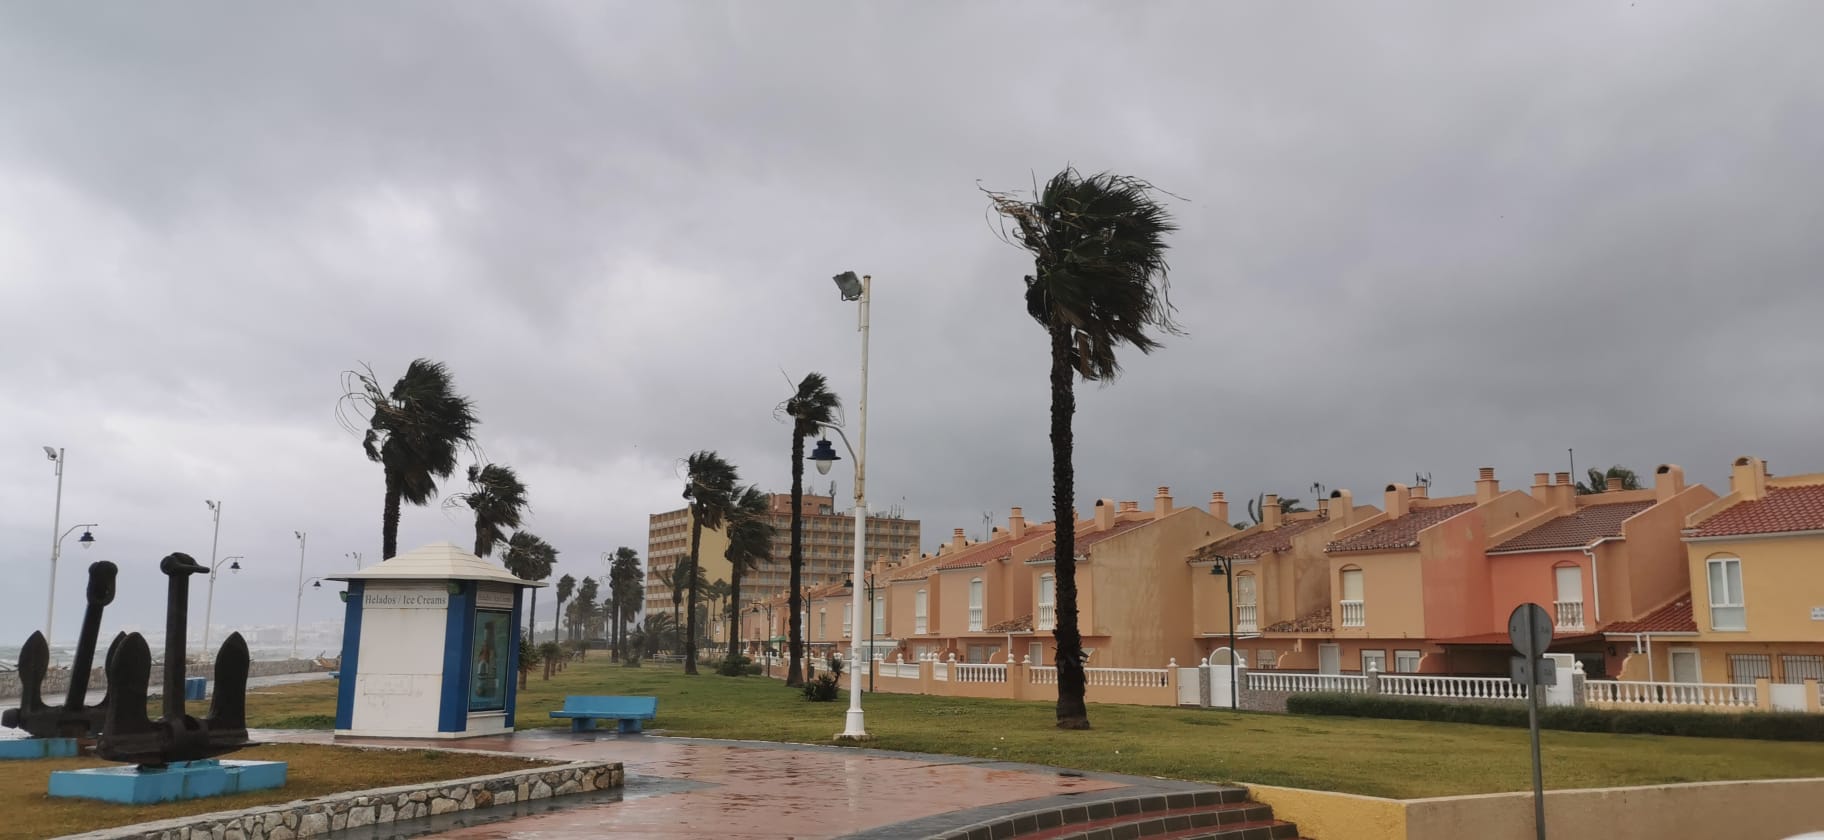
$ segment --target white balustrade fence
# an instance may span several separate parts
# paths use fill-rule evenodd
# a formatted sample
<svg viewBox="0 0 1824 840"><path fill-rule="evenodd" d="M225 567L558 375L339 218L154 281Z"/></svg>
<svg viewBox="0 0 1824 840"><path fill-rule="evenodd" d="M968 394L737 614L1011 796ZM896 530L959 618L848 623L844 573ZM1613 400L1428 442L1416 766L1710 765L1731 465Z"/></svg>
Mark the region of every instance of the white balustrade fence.
<svg viewBox="0 0 1824 840"><path fill-rule="evenodd" d="M1580 599L1575 601L1554 601L1555 628L1563 630L1580 630L1584 628L1584 618L1583 603Z"/></svg>
<svg viewBox="0 0 1824 840"><path fill-rule="evenodd" d="M954 665L953 678L955 682L978 683L1007 683L1007 666L1003 664L983 664L959 663Z"/></svg>
<svg viewBox="0 0 1824 840"><path fill-rule="evenodd" d="M1056 666L1034 666L1028 669L1029 683L1036 685L1056 685L1058 681Z"/></svg>
<svg viewBox="0 0 1824 840"><path fill-rule="evenodd" d="M1122 687L1162 687L1169 684L1170 669L1086 668L1085 673L1087 686Z"/></svg>
<svg viewBox="0 0 1824 840"><path fill-rule="evenodd" d="M1257 618L1258 608L1256 604L1242 604L1237 607L1236 616L1236 631L1242 633L1252 633L1257 632Z"/></svg>
<svg viewBox="0 0 1824 840"><path fill-rule="evenodd" d="M1055 628L1055 604L1047 603L1039 603L1037 612L1036 631L1047 631Z"/></svg>
<svg viewBox="0 0 1824 840"><path fill-rule="evenodd" d="M933 660L933 679L939 681L948 681L950 672L950 663L940 660Z"/></svg>
<svg viewBox="0 0 1824 840"><path fill-rule="evenodd" d="M1589 703L1644 706L1667 705L1731 708L1754 708L1759 704L1755 685L1629 681L1590 680L1585 683L1585 700Z"/></svg>
<svg viewBox="0 0 1824 840"><path fill-rule="evenodd" d="M1365 627L1365 602L1360 600L1340 600L1341 626L1346 627Z"/></svg>
<svg viewBox="0 0 1824 840"><path fill-rule="evenodd" d="M1469 677L1433 675L1397 675L1383 674L1378 676L1380 694L1394 696L1463 699L1486 699L1525 700L1527 696L1526 687L1507 678L1493 677Z"/></svg>
<svg viewBox="0 0 1824 840"><path fill-rule="evenodd" d="M901 660L894 662L881 662L878 666L878 676L884 678L901 678L918 679L920 675L918 662L908 663Z"/></svg>
<svg viewBox="0 0 1824 840"><path fill-rule="evenodd" d="M1369 678L1359 675L1320 674L1281 672L1257 672L1245 673L1247 689L1260 691L1363 693L1367 691Z"/></svg>

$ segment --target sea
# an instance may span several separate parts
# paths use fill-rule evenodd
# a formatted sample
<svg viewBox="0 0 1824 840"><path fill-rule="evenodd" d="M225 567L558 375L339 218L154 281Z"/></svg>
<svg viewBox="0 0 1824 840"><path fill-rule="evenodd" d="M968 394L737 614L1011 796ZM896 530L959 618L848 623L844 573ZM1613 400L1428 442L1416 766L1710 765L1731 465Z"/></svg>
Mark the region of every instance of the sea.
<svg viewBox="0 0 1824 840"><path fill-rule="evenodd" d="M254 661L284 660L292 657L292 647L288 643L280 646L250 645L249 652ZM67 666L74 661L76 645L72 642L67 644L54 643L51 648L51 658L53 666ZM16 644L0 644L0 672L13 670L18 663L20 646ZM340 654L340 648L323 648L319 640L315 647L308 644L300 645L297 651L298 658L335 657ZM93 667L102 667L108 640L104 639L98 646L94 659ZM162 644L155 640L148 639L152 646L155 659L162 659ZM194 657L196 644L192 644L192 654Z"/></svg>

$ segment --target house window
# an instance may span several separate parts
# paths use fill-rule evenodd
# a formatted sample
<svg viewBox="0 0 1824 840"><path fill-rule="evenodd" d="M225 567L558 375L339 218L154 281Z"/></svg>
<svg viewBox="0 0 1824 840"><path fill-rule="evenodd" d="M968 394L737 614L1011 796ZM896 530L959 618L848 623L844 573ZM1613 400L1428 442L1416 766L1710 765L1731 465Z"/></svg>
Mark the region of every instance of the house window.
<svg viewBox="0 0 1824 840"><path fill-rule="evenodd" d="M1781 655L1782 682L1790 684L1799 684L1808 679L1824 681L1824 656L1814 655Z"/></svg>
<svg viewBox="0 0 1824 840"><path fill-rule="evenodd" d="M1244 573L1236 576L1236 596L1237 600L1235 620L1237 632L1250 633L1257 632L1257 584L1255 575L1251 573Z"/></svg>
<svg viewBox="0 0 1824 840"><path fill-rule="evenodd" d="M1365 627L1364 583L1362 570L1358 568L1352 568L1341 571L1341 582L1342 596L1340 601L1341 627Z"/></svg>
<svg viewBox="0 0 1824 840"><path fill-rule="evenodd" d="M920 589L915 592L915 634L924 634L928 632L928 598L926 590Z"/></svg>
<svg viewBox="0 0 1824 840"><path fill-rule="evenodd" d="M1753 685L1757 679L1771 679L1771 656L1767 654L1730 654L1728 660L1731 683L1741 685Z"/></svg>
<svg viewBox="0 0 1824 840"><path fill-rule="evenodd" d="M884 600L875 599L872 603L873 623L873 632L875 636L882 636L886 634L885 620L886 604Z"/></svg>
<svg viewBox="0 0 1824 840"><path fill-rule="evenodd" d="M1035 630L1042 632L1051 630L1055 628L1056 614L1055 610L1056 604L1055 578L1050 572L1040 576L1036 624Z"/></svg>
<svg viewBox="0 0 1824 840"><path fill-rule="evenodd" d="M821 640L827 638L827 609L820 609L818 615L817 638Z"/></svg>
<svg viewBox="0 0 1824 840"><path fill-rule="evenodd" d="M1384 650L1362 650L1361 655L1361 671L1365 674L1371 671L1386 673L1386 654Z"/></svg>
<svg viewBox="0 0 1824 840"><path fill-rule="evenodd" d="M1044 647L1042 642L1034 641L1029 643L1029 650L1027 655L1029 660L1029 664L1033 666L1044 666Z"/></svg>
<svg viewBox="0 0 1824 840"><path fill-rule="evenodd" d="M968 631L982 631L984 627L984 583L982 579L976 578L969 582L969 602Z"/></svg>
<svg viewBox="0 0 1824 840"><path fill-rule="evenodd" d="M1707 560L1711 620L1712 630L1746 630L1745 611L1742 591L1741 560L1735 557L1718 557Z"/></svg>
<svg viewBox="0 0 1824 840"><path fill-rule="evenodd" d="M852 635L852 604L846 604L843 606L842 621L842 634L846 639Z"/></svg>
<svg viewBox="0 0 1824 840"><path fill-rule="evenodd" d="M1554 572L1556 593L1554 607L1556 629L1579 630L1584 629L1583 600L1582 588L1583 578L1581 568L1573 564L1555 567Z"/></svg>
<svg viewBox="0 0 1824 840"><path fill-rule="evenodd" d="M1416 650L1398 650L1394 651L1395 660L1394 665L1396 673L1417 673L1419 669L1422 653Z"/></svg>
<svg viewBox="0 0 1824 840"><path fill-rule="evenodd" d="M1261 649L1256 652L1256 667L1263 670L1272 669L1276 666L1277 658L1277 653L1269 649Z"/></svg>

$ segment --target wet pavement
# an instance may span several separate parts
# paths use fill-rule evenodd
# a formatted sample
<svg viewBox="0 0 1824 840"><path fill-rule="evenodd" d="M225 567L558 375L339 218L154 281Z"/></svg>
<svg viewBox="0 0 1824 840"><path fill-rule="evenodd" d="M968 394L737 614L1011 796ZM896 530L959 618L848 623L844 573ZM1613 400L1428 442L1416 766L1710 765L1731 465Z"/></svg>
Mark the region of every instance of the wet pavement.
<svg viewBox="0 0 1824 840"><path fill-rule="evenodd" d="M984 813L1020 803L1130 790L1186 787L1179 783L973 759L818 746L535 730L504 736L448 741L360 740L365 744L506 752L559 760L602 759L623 762L628 784L618 797L563 803L533 813L475 814L461 823L408 828L394 835L431 833L448 838L559 838L611 836L619 838L832 838L855 834L915 837L942 823L966 824ZM255 732L254 740L328 743L329 732Z"/></svg>

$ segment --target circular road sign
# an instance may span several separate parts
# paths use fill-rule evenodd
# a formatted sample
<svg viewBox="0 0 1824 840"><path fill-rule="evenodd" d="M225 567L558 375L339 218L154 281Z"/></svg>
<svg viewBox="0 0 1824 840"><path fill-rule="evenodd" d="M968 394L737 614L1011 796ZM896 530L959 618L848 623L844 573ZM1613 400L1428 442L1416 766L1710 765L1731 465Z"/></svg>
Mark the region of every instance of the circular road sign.
<svg viewBox="0 0 1824 840"><path fill-rule="evenodd" d="M1509 635L1514 648L1522 655L1530 659L1535 659L1543 655L1549 647L1553 633L1551 618L1542 606L1530 602L1519 605L1510 615L1509 626Z"/></svg>

